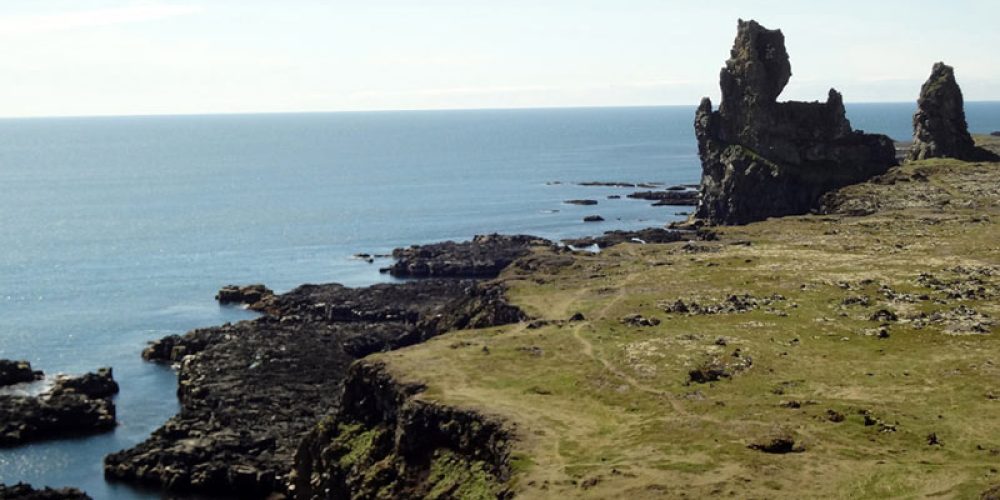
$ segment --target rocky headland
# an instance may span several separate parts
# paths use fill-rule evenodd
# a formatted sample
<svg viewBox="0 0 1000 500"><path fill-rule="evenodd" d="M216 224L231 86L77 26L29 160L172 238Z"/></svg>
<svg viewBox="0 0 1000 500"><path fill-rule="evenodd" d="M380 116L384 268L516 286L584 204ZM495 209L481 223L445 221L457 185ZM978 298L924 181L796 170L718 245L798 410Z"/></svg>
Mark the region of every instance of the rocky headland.
<svg viewBox="0 0 1000 500"><path fill-rule="evenodd" d="M826 102L778 102L777 98L791 77L791 66L781 30L767 30L757 22L740 20L731 56L720 74L722 101L716 112L708 98L703 99L696 113L695 128L703 171L697 217L713 223L742 224L775 216L802 214L814 208L822 194L843 186L863 181L885 172L896 163L894 145L888 137L854 131L846 117L842 96L831 88Z"/></svg>
<svg viewBox="0 0 1000 500"><path fill-rule="evenodd" d="M119 389L110 368L102 368L95 372L76 377L59 376L55 378L50 388L37 396L22 395L14 393L0 394L0 447L15 446L34 441L110 431L116 426L115 407L112 399ZM28 362L0 360L0 368L4 368L7 381L33 382L44 377L41 372L32 370Z"/></svg>
<svg viewBox="0 0 1000 500"><path fill-rule="evenodd" d="M286 494L294 454L305 434L340 405L345 374L352 361L372 353L412 345L449 330L492 326L524 320L524 313L506 303L502 286L457 279L434 279L398 284L389 284L353 289L337 285L304 285L282 295L268 295L253 306L264 314L258 319L166 337L150 345L142 354L148 360L175 363L178 369L180 412L139 446L106 457L105 474L110 479L147 484L175 491L196 491L219 494L233 492L246 499Z"/></svg>

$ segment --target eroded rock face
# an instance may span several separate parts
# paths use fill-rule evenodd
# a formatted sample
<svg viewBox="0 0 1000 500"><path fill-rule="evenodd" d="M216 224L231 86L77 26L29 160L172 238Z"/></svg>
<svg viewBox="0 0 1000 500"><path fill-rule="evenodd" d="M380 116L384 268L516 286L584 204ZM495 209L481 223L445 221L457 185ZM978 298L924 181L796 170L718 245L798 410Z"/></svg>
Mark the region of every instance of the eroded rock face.
<svg viewBox="0 0 1000 500"><path fill-rule="evenodd" d="M965 115L963 95L954 75L954 69L942 62L934 63L930 77L923 85L918 100L918 109L913 118L914 132L914 141L907 158L912 160L945 157L969 161L997 161L996 155L976 147L969 132Z"/></svg>
<svg viewBox="0 0 1000 500"><path fill-rule="evenodd" d="M511 495L505 484L510 474L510 450L511 432L502 421L473 411L454 408L414 398L424 389L421 385L399 383L381 363L362 360L352 366L346 381L341 407L336 413L316 426L302 442L297 452L290 488L293 497L299 499L366 498L506 498Z"/></svg>
<svg viewBox="0 0 1000 500"><path fill-rule="evenodd" d="M777 98L791 77L789 59L780 30L768 30L754 21L740 21L731 57L719 75L723 101L715 112L708 98L703 99L696 113L695 127L703 169L700 200L696 216L713 223L740 224L776 216L805 213L813 208L821 195L831 190L881 174L896 163L894 145L889 137L853 131L846 117L842 96L831 88L826 102L777 102Z"/></svg>

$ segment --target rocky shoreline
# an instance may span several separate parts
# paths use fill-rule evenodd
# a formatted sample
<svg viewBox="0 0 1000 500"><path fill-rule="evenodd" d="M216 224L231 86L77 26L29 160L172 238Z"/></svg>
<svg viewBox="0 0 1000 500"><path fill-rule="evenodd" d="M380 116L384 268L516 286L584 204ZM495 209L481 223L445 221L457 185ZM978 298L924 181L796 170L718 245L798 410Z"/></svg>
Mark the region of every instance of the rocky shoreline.
<svg viewBox="0 0 1000 500"><path fill-rule="evenodd" d="M112 398L119 390L118 384L114 381L111 368L102 368L95 372L76 377L58 376L49 389L37 396L14 394L0 394L0 447L10 447L41 440L111 431L116 426L115 407ZM0 366L5 368L5 381L32 382L43 378L42 372L32 370L29 363L0 360Z"/></svg>
<svg viewBox="0 0 1000 500"><path fill-rule="evenodd" d="M173 363L178 367L180 412L139 446L106 456L104 473L108 479L139 483L174 491L194 491L212 494L235 493L247 499L286 494L295 454L303 436L326 415L337 410L346 372L353 361L374 352L393 349L419 342L449 330L497 325L526 320L526 314L506 303L501 286L467 279L426 279L352 289L338 285L304 285L282 295L254 295L252 308L263 313L261 318L167 337L150 345L142 354L146 360ZM537 239L507 238L508 246L498 245L496 236L465 243L435 246L426 253L415 247L402 252L421 256L432 269L446 269L453 277L469 269L500 269ZM482 243L494 250L484 262ZM455 251L468 260L455 261Z"/></svg>

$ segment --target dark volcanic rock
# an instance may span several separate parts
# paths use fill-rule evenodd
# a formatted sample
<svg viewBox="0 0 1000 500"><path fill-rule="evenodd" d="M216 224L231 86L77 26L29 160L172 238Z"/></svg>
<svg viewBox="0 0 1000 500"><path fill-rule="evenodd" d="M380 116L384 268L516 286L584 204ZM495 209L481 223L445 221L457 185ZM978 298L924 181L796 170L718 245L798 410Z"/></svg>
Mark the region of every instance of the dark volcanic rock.
<svg viewBox="0 0 1000 500"><path fill-rule="evenodd" d="M0 387L26 382L30 382L42 378L42 371L33 371L29 362L25 361L16 361L0 359Z"/></svg>
<svg viewBox="0 0 1000 500"><path fill-rule="evenodd" d="M588 215L590 216L585 216L583 219L584 222L601 222L605 220L602 216L598 215Z"/></svg>
<svg viewBox="0 0 1000 500"><path fill-rule="evenodd" d="M352 366L346 382L342 403L338 411L315 427L303 441L296 454L291 488L296 499L352 498L427 498L435 491L434 498L506 498L510 495L505 483L510 475L510 449L511 433L501 421L472 411L453 408L414 398L424 387L396 382L381 363L362 361ZM448 475L433 472L448 469Z"/></svg>
<svg viewBox="0 0 1000 500"><path fill-rule="evenodd" d="M523 312L505 302L502 288L483 285L471 280L431 279L399 284L383 284L354 289L336 285L303 285L285 294L272 296L259 302L263 318L194 331L184 335L167 337L151 345L143 354L146 359L174 362L178 365L180 412L138 446L105 457L106 478L149 484L172 490L230 494L243 498L262 498L274 493L286 493L287 474L292 470L293 454L303 436L319 419L339 406L344 375L353 360L372 352L406 346L452 329L491 326L525 319Z"/></svg>
<svg viewBox="0 0 1000 500"><path fill-rule="evenodd" d="M941 62L934 64L930 77L922 86L918 102L918 111L913 115L914 139L908 157L912 160L921 160L931 158L946 157L970 161L995 161L1000 160L994 153L976 147L968 130L964 109L964 102L961 90L956 81L953 68Z"/></svg>
<svg viewBox="0 0 1000 500"><path fill-rule="evenodd" d="M0 395L0 446L12 446L38 440L106 431L114 428L116 424L114 404L110 398L118 392L118 384L113 380L111 368L103 368L96 374L87 374L79 377L58 379L50 390L40 396Z"/></svg>
<svg viewBox="0 0 1000 500"><path fill-rule="evenodd" d="M614 230L605 232L602 236L563 240L563 243L579 248L596 245L600 248L606 248L620 243L629 242L648 244L655 244L697 239L697 231L677 230L658 228L649 228L635 231Z"/></svg>
<svg viewBox="0 0 1000 500"><path fill-rule="evenodd" d="M31 485L20 483L10 486L0 483L0 499L7 500L91 500L91 498L83 492L75 488L65 488L55 489L47 487L40 489L35 489Z"/></svg>
<svg viewBox="0 0 1000 500"><path fill-rule="evenodd" d="M274 295L273 291L269 289L262 284L252 284L243 286L233 285L228 285L219 290L215 298L222 304L242 304L252 306L263 299Z"/></svg>
<svg viewBox="0 0 1000 500"><path fill-rule="evenodd" d="M51 394L62 394L71 392L81 394L89 398L109 398L119 392L119 386L113 378L112 367L99 368L96 373L88 373L78 377L70 377L58 379L51 390Z"/></svg>
<svg viewBox="0 0 1000 500"><path fill-rule="evenodd" d="M699 192L695 190L668 190L666 191L645 191L635 192L627 195L628 198L655 201L654 206L695 206L698 204Z"/></svg>
<svg viewBox="0 0 1000 500"><path fill-rule="evenodd" d="M713 223L740 224L776 216L805 213L814 207L822 194L845 185L859 182L883 173L896 162L893 142L886 136L853 131L846 116L841 95L831 88L826 102L776 102L792 74L782 32L766 29L754 21L739 20L737 35L731 55L720 75L722 102L717 111L713 111L711 100L704 98L696 113L695 127L702 167L701 197L696 216Z"/></svg>
<svg viewBox="0 0 1000 500"><path fill-rule="evenodd" d="M551 241L527 235L502 235L493 234L475 236L472 241L458 243L450 241L446 242L395 249L392 256L397 260L393 265L383 270L395 277L427 278L432 277L465 278L494 278L513 261L530 253L533 247L552 245Z"/></svg>
<svg viewBox="0 0 1000 500"><path fill-rule="evenodd" d="M590 206L599 204L597 200L587 199L575 199L571 200L567 200L562 203L568 204L586 206Z"/></svg>

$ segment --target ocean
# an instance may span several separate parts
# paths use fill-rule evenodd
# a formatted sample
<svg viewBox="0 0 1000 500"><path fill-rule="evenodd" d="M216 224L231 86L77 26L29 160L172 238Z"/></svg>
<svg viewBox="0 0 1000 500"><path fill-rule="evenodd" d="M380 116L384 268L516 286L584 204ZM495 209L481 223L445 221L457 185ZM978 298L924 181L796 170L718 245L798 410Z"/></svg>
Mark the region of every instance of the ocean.
<svg viewBox="0 0 1000 500"><path fill-rule="evenodd" d="M176 412L176 378L170 368L142 361L139 354L146 343L169 334L252 317L242 309L219 306L212 298L221 285L261 282L280 292L302 283L340 282L353 287L391 280L374 265L351 257L357 252L388 253L392 248L494 232L531 234L556 239L594 234L611 229L638 229L680 219L691 207L653 207L646 201L606 198L631 189L578 186L585 181L661 182L667 185L698 183L700 172L692 126L694 106L667 107L71 118L3 119L0 128L0 358L25 359L47 373L80 373L111 365L122 390L116 401L120 424L114 433L0 449L0 482L80 487L99 500L160 498L159 494L103 481L102 456L137 443ZM911 135L912 103L847 105L854 127L904 140ZM971 131L1000 131L1000 103L966 103ZM596 207L561 203L576 198L597 199ZM603 215L605 223L583 223L583 216Z"/></svg>

